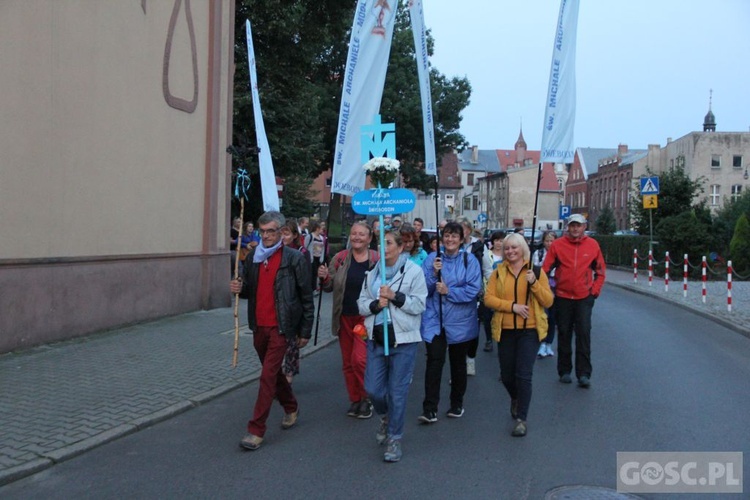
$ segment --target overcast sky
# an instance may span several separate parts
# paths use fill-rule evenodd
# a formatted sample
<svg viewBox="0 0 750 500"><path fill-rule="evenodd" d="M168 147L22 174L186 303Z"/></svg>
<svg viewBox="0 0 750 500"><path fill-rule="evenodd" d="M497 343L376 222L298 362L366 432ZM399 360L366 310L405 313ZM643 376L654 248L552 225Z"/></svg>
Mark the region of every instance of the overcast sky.
<svg viewBox="0 0 750 500"><path fill-rule="evenodd" d="M648 144L665 144L668 137L676 139L692 131L700 131L709 103L709 89L713 89L713 109L719 131L750 131L750 0L580 0L576 60L577 98L575 146L614 148L621 143L633 148L646 148ZM528 149L539 150L552 51L560 0L424 0L425 23L435 39L435 51L430 63L446 76L466 76L472 85L471 104L464 110L461 131L470 144L486 149L511 149L516 141L521 120Z"/></svg>

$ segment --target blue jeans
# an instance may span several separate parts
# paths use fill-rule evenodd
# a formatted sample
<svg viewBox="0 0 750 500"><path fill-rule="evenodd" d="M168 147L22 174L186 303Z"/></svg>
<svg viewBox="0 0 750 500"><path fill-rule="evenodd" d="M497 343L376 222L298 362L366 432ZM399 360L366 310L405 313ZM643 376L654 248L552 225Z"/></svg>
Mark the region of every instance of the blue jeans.
<svg viewBox="0 0 750 500"><path fill-rule="evenodd" d="M578 379L582 376L590 377L592 372L591 357L591 317L595 299L592 295L580 300L556 298L555 303L556 320L558 332L558 375L569 374L573 370L572 357L572 339L575 332L575 373Z"/></svg>
<svg viewBox="0 0 750 500"><path fill-rule="evenodd" d="M501 380L512 400L518 400L518 418L526 421L532 393L532 381L533 369L540 343L536 329L519 329L517 330L503 330L498 345L498 354L501 372Z"/></svg>
<svg viewBox="0 0 750 500"><path fill-rule="evenodd" d="M364 382L366 390L378 415L388 415L388 436L393 439L401 439L404 429L407 396L414 369L418 343L400 344L389 350L389 356L385 356L383 347L370 340L367 344L367 359Z"/></svg>

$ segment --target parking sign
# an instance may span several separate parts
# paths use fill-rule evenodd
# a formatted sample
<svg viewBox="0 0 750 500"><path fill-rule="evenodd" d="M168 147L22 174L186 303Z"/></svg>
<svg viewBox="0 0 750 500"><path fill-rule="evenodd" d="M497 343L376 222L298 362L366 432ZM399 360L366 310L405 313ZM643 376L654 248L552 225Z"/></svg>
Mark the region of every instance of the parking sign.
<svg viewBox="0 0 750 500"><path fill-rule="evenodd" d="M559 215L559 219L561 220L565 220L566 219L570 216L571 212L571 206L569 205L560 205Z"/></svg>

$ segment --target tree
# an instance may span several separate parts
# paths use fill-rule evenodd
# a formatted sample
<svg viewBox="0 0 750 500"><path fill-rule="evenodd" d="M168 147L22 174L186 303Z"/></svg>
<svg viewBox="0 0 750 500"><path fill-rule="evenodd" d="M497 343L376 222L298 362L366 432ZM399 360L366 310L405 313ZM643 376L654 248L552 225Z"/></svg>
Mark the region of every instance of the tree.
<svg viewBox="0 0 750 500"><path fill-rule="evenodd" d="M610 235L614 233L616 229L616 223L614 213L612 209L608 204L602 208L595 222L595 227L598 234L606 235Z"/></svg>
<svg viewBox="0 0 750 500"><path fill-rule="evenodd" d="M746 276L750 269L750 223L747 214L743 213L737 220L735 227L733 236L730 245L730 256L734 270L738 273Z"/></svg>
<svg viewBox="0 0 750 500"><path fill-rule="evenodd" d="M252 179L250 201L245 214L256 218L262 209L258 171L258 160L252 102L248 74L245 20L251 20L260 98L264 121L276 175L286 179L304 179L308 182L333 164L339 112L350 30L356 2L333 0L236 0L234 102L232 145L227 150L233 154L234 168L246 168ZM423 167L424 151L420 100L413 41L405 1L399 8L382 106L383 120L395 122L397 126L397 150L407 185L428 189ZM451 148L464 146L465 141L458 131L462 111L468 104L471 89L467 79L448 79L432 67L431 76L437 157ZM286 195L283 210L288 216L306 208ZM233 214L239 211L239 203L233 201ZM428 36L429 53L432 54L432 38ZM299 190L297 195L305 197L305 190Z"/></svg>
<svg viewBox="0 0 750 500"><path fill-rule="evenodd" d="M228 150L232 153L235 167L246 167L252 178L250 208L245 211L255 219L262 209L258 167L258 158L248 66L245 20L251 20L258 86L264 121L276 175L285 178L313 178L331 164L341 89L338 75L343 74L347 49L347 32L350 27L354 9L354 3L331 0L237 0L235 23L235 61L233 130L232 145ZM281 209L289 215L295 204L288 201ZM237 213L239 204L233 202L233 212Z"/></svg>
<svg viewBox="0 0 750 500"><path fill-rule="evenodd" d="M658 209L644 209L640 200L640 191L637 191L635 197L639 202L631 205L631 213L635 228L642 234L649 234L651 229L649 225L649 210L652 210L653 225L655 229L663 219L684 213L700 206L700 201L695 201L704 191L702 185L703 178L691 180L682 167L671 167L667 172L659 174L660 192L658 196ZM647 166L646 171L649 176L655 175Z"/></svg>
<svg viewBox="0 0 750 500"><path fill-rule="evenodd" d="M728 200L717 212L713 220L713 231L717 239L717 248L722 254L726 254L730 249L730 242L733 238L737 223L743 213L750 218L750 190L743 193L740 197L734 200Z"/></svg>
<svg viewBox="0 0 750 500"><path fill-rule="evenodd" d="M710 249L711 233L711 225L698 217L695 210L690 210L680 214L668 217L661 220L656 228L661 251L669 251L672 259L687 254L692 257L708 255Z"/></svg>
<svg viewBox="0 0 750 500"><path fill-rule="evenodd" d="M423 132L422 108L415 50L407 2L402 0L397 16L381 108L384 122L396 123L397 149L402 173L408 187L419 189L428 194L434 186L434 179L424 172L425 150ZM468 106L472 87L466 78L448 78L432 66L430 70L430 80L435 137L436 157L440 159L445 152L466 147L468 143L458 130L460 125L462 111ZM428 56L433 54L434 40L428 30L426 37Z"/></svg>

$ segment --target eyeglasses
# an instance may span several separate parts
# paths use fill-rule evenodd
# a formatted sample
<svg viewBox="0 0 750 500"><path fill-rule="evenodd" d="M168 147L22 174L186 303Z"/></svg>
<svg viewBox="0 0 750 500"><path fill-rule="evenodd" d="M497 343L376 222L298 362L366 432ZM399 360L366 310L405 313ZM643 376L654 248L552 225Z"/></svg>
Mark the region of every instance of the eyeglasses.
<svg viewBox="0 0 750 500"><path fill-rule="evenodd" d="M280 230L277 228L275 229L259 229L258 232L261 236L269 236L274 234L278 232Z"/></svg>

